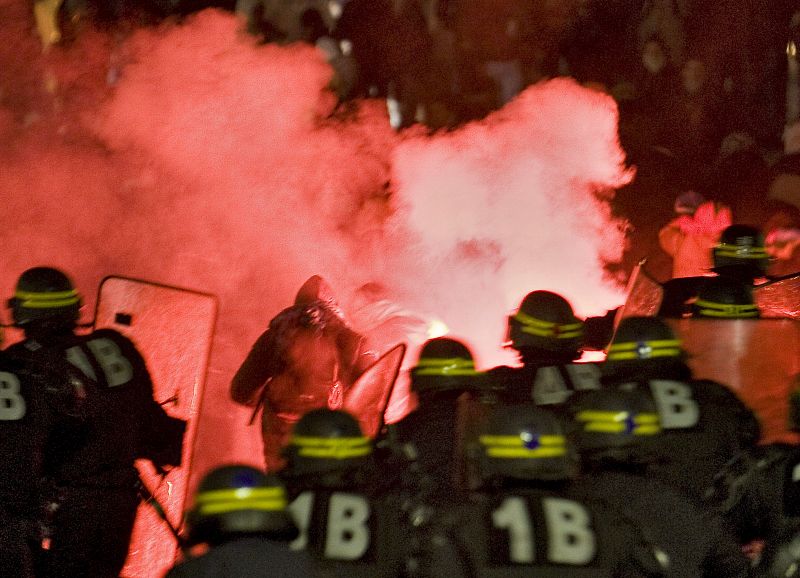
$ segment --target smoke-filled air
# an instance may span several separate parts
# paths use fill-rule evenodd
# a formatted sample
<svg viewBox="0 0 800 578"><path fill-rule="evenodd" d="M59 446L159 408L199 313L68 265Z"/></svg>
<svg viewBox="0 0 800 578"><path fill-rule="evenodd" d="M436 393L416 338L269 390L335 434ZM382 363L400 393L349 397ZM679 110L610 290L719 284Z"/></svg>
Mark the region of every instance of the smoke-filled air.
<svg viewBox="0 0 800 578"><path fill-rule="evenodd" d="M86 299L85 320L90 322L97 288L104 276L116 274L214 294L219 300L219 313L197 442L199 467L230 458L261 463L259 428L245 427L249 413L228 400L228 383L255 339L278 311L290 304L303 281L315 273L329 280L346 314L356 288L370 281L380 282L396 302L437 319L472 345L482 367L511 361L502 347L507 315L531 289L549 289L565 294L582 316L602 314L621 303L624 289L604 269L619 260L625 245L626 223L612 216L609 202L615 190L633 178L617 139L617 110L612 98L563 78L532 86L505 107L484 119L448 132L431 134L420 126L395 132L382 101L359 101L340 108L328 85L333 73L314 46L257 44L232 14L213 10L120 37L91 30L42 54L28 3L4 0L0 4L0 188L3 200L1 292L8 297L20 272L38 264L60 267L71 275Z"/></svg>

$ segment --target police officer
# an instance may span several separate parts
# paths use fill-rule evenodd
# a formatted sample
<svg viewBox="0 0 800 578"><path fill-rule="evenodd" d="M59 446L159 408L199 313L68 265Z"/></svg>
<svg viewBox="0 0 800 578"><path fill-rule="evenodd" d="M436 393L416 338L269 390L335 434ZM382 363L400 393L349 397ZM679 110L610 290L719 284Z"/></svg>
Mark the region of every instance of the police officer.
<svg viewBox="0 0 800 578"><path fill-rule="evenodd" d="M734 224L723 230L719 241L712 250L713 264L711 272L719 276L753 286L766 279L769 265L769 256L765 248L764 237L759 229L750 225ZM672 279L663 285L663 296L658 315L666 317L681 317L690 313L690 304L704 285L711 278L704 276Z"/></svg>
<svg viewBox="0 0 800 578"><path fill-rule="evenodd" d="M44 518L44 500L42 479L48 474L45 459L47 448L59 426L67 422L80 419L86 392L84 382L60 357L43 359L37 364L10 356L7 352L0 352L0 470L0 567L21 577L33 576L35 569L43 564L41 547Z"/></svg>
<svg viewBox="0 0 800 578"><path fill-rule="evenodd" d="M24 340L8 349L9 354L36 363L56 355L78 369L88 383L85 420L62 430L48 449L47 460L55 498L50 548L51 572L53 576L118 576L126 558L130 536L139 500L138 477L133 460L148 457L157 467L180 464L184 422L168 416L154 400L151 379L143 358L130 340L112 329L100 329L83 336L75 332L82 299L65 273L54 268L36 267L24 272L19 278L14 295L9 301L15 326L24 330Z"/></svg>
<svg viewBox="0 0 800 578"><path fill-rule="evenodd" d="M756 443L760 434L760 425L754 413L729 389L723 385L709 380L693 380L690 368L685 363L686 356L681 342L664 320L654 317L631 317L622 320L601 369L603 383L609 386L630 389L647 389L656 403L664 432L659 438L660 458L649 465L648 470L651 474L700 499L723 464L743 449Z"/></svg>
<svg viewBox="0 0 800 578"><path fill-rule="evenodd" d="M604 389L577 394L569 406L578 430L575 437L582 463L582 475L573 488L604 502L623 516L636 522L653 545L665 576L673 577L701 576L706 577L743 577L748 575L748 562L720 518L700 508L699 504L647 474L648 465L658 456L658 437L661 433L660 418L652 398L643 390Z"/></svg>
<svg viewBox="0 0 800 578"><path fill-rule="evenodd" d="M741 224L735 224L730 226L723 231L719 242L713 249L714 272L721 276L741 281L752 285L767 277L767 270L769 266L769 255L766 250L763 233L757 227Z"/></svg>
<svg viewBox="0 0 800 578"><path fill-rule="evenodd" d="M539 405L563 404L575 390L598 389L600 373L596 365L591 363L579 364L573 362L582 356L583 322L576 317L570 304L564 297L552 292L539 290L529 293L522 301L516 313L508 318L508 337L511 347L518 352L522 367L515 368L504 366L490 370L489 375L500 389L503 401L507 403L526 402L532 401Z"/></svg>
<svg viewBox="0 0 800 578"><path fill-rule="evenodd" d="M745 282L729 277L719 277L711 278L702 285L698 293L697 299L693 301L691 305L692 317L699 318L724 319L754 319L759 317L759 309L754 302L752 286Z"/></svg>
<svg viewBox="0 0 800 578"><path fill-rule="evenodd" d="M717 508L731 525L740 544L744 545L757 541L763 542L765 553L761 560L762 571L767 575L790 576L794 574L769 574L778 566L785 566L788 561L800 563L800 550L797 551L795 538L800 526L800 446L786 443L774 443L750 447L728 462L715 478L713 486L708 493L708 503ZM800 431L800 390L796 389L789 398L789 428L796 432Z"/></svg>
<svg viewBox="0 0 800 578"><path fill-rule="evenodd" d="M312 562L305 552L292 552L288 545L299 533L287 510L286 490L275 475L265 475L261 470L245 465L226 465L214 469L204 476L195 495L194 504L186 518L187 535L186 546L191 547L203 544L208 546L208 551L198 556L190 556L172 568L165 576L172 578L204 576L210 578L242 578L276 576L295 576L301 578L314 575Z"/></svg>
<svg viewBox="0 0 800 578"><path fill-rule="evenodd" d="M473 356L469 348L461 341L446 336L429 340L421 348L417 362L411 371L411 390L417 399L417 408L398 422L389 427L389 434L398 454L406 456L412 461L417 476L416 481L426 488L419 491L447 494L463 482L463 465L459 457L459 435L466 429L473 413L480 414L479 401L487 386L485 375L476 370Z"/></svg>
<svg viewBox="0 0 800 578"><path fill-rule="evenodd" d="M474 490L458 504L435 508L421 527L418 558L426 576L541 576L632 577L664 575L655 547L631 520L606 504L571 491L571 482L578 474L578 457L561 418L547 409L529 403L524 405L494 407L488 420L479 429L479 435L467 449Z"/></svg>
<svg viewBox="0 0 800 578"><path fill-rule="evenodd" d="M322 408L307 413L296 423L291 440L286 449L287 465L281 474L293 499L289 508L301 533L292 544L293 549L306 549L316 560L319 571L324 575L386 577L401 576L406 557L404 550L409 542L400 502L401 493L386 479L379 479L374 458L372 441L363 435L357 420L345 411Z"/></svg>

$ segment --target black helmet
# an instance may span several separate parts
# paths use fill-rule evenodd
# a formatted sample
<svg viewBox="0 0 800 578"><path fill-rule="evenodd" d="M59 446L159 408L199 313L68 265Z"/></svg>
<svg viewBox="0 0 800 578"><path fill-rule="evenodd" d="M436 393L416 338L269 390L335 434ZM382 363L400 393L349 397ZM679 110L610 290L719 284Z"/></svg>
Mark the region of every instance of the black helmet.
<svg viewBox="0 0 800 578"><path fill-rule="evenodd" d="M56 327L74 327L77 322L81 305L81 298L68 277L62 272L56 269L47 267L34 267L23 272L17 283L14 296L9 300L8 304L11 309L15 325L21 328L33 323L40 324L45 324Z"/></svg>
<svg viewBox="0 0 800 578"><path fill-rule="evenodd" d="M306 413L295 425L289 444L284 451L287 458L286 474L291 477L297 476L318 475L335 472L351 472L360 469L372 453L372 441L364 435L357 420L346 411L321 408Z"/></svg>
<svg viewBox="0 0 800 578"><path fill-rule="evenodd" d="M571 440L568 440L563 421L550 411L530 403L510 406L499 406L494 409L486 425L479 430L477 454L481 479L485 482L508 480L548 481L572 479L577 475L577 454Z"/></svg>
<svg viewBox="0 0 800 578"><path fill-rule="evenodd" d="M579 392L571 398L570 411L577 427L576 440L578 450L583 458L593 461L606 461L625 464L636 464L650 462L655 456L652 438L661 432L660 420L655 403L648 390L640 388L628 390L613 388L604 388L595 390Z"/></svg>
<svg viewBox="0 0 800 578"><path fill-rule="evenodd" d="M719 243L713 249L714 271L721 275L730 276L745 280L751 280L757 277L764 276L769 264L769 257L766 251L763 234L758 228L747 225L731 225L722 232Z"/></svg>
<svg viewBox="0 0 800 578"><path fill-rule="evenodd" d="M297 538L298 530L287 511L287 499L284 487L277 477L265 474L261 470L245 465L228 465L214 469L203 478L195 495L193 507L187 515L188 544L206 543L214 545L245 535L262 535L273 540L288 541Z"/></svg>
<svg viewBox="0 0 800 578"><path fill-rule="evenodd" d="M663 319L656 317L641 317L636 316L624 318L620 323L612 341L607 350L606 360L600 365L604 381L659 378L685 380L690 378L690 371L685 362L685 353L682 347L682 343Z"/></svg>
<svg viewBox="0 0 800 578"><path fill-rule="evenodd" d="M737 319L742 318L757 318L759 314L758 307L754 304L752 288L749 284L733 279L721 276L709 278L699 289L697 298L692 305L692 313L694 317Z"/></svg>
<svg viewBox="0 0 800 578"><path fill-rule="evenodd" d="M540 350L544 352L561 354L565 353L570 354L570 360L580 356L583 332L583 322L576 317L570 304L564 297L549 291L538 290L530 293L523 299L517 312L508 318L508 336L513 348L518 351L533 350Z"/></svg>
<svg viewBox="0 0 800 578"><path fill-rule="evenodd" d="M474 360L471 352L467 346L461 342L451 338L439 337L427 341L422 346L416 366L411 369L411 389L416 392L450 391L463 390L475 388L481 375L475 368Z"/></svg>

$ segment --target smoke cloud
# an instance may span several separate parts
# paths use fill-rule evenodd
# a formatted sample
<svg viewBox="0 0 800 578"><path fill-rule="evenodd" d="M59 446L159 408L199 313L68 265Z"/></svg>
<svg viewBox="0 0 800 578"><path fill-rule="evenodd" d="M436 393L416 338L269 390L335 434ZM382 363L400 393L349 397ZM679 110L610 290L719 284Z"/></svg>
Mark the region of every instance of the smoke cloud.
<svg viewBox="0 0 800 578"><path fill-rule="evenodd" d="M402 305L439 318L474 348L480 366L510 361L501 347L507 315L531 289L550 289L567 296L581 315L600 314L622 302L622 287L603 268L621 259L626 223L612 216L609 204L614 189L631 180L617 138L617 114L613 100L564 78L533 86L502 110L455 131L431 135L417 126L399 134L392 130L382 103L366 100L339 109L327 86L333 74L315 47L260 45L242 32L235 16L214 10L121 37L86 29L74 39L42 55L27 3L2 0L0 36L0 188L4 201L0 292L9 295L20 272L34 265L54 265L70 273L92 306L92 293L105 275L116 274L217 294L221 309L199 430L197 472L229 460L261 463L259 428L245 428L249 412L228 401L227 384L257 336L310 275L320 274L331 282L346 312L355 288L369 281L381 281Z"/></svg>

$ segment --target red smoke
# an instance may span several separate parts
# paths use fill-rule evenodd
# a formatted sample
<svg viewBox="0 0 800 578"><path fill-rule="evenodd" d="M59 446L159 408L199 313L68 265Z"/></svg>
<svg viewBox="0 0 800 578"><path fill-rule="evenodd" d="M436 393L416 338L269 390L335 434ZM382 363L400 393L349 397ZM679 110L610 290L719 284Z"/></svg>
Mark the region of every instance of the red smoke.
<svg viewBox="0 0 800 578"><path fill-rule="evenodd" d="M562 79L532 87L503 110L452 133L429 135L418 128L395 134L380 102L366 101L334 114L335 98L325 89L332 72L313 47L260 45L242 33L234 16L209 9L185 21L139 31L122 40L87 29L72 42L41 55L28 3L0 0L0 75L2 99L0 110L0 189L4 194L3 259L0 294L9 296L18 274L27 267L49 263L70 273L89 300L104 275L118 274L216 294L221 306L199 432L197 474L220 461L240 460L260 464L259 429L244 427L250 412L228 401L227 383L257 336L309 275L320 274L332 282L346 311L354 289L367 281L381 281L403 305L438 317L473 346L482 366L508 361L501 348L506 316L529 290L548 289L564 293L582 315L603 313L623 300L620 284L604 275L603 264L618 261L625 245L624 223L611 217L608 202L615 189L630 180L616 136L617 113L611 98Z"/></svg>

